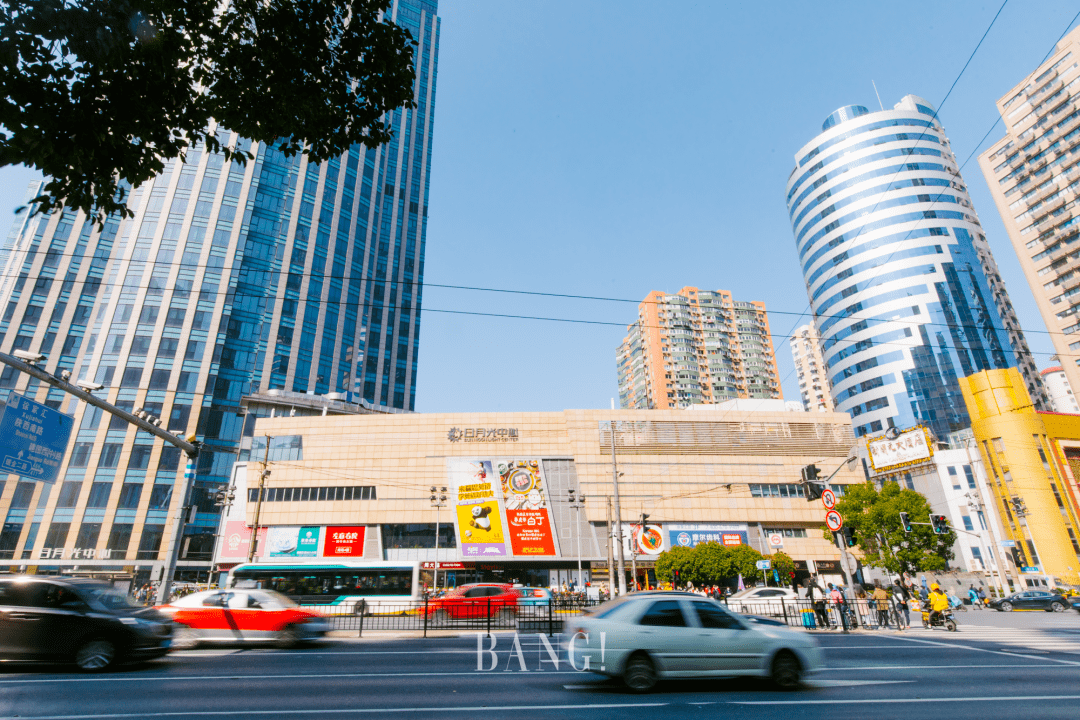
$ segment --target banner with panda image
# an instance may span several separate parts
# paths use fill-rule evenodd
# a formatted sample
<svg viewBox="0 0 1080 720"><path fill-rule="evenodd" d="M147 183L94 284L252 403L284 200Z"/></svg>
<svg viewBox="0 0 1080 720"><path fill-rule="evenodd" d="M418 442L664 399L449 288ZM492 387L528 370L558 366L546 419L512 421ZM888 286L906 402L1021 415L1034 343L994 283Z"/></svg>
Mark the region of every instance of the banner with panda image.
<svg viewBox="0 0 1080 720"><path fill-rule="evenodd" d="M448 459L448 476L455 508L456 532L460 556L469 559L507 556L501 509L501 481L494 473L491 460Z"/></svg>

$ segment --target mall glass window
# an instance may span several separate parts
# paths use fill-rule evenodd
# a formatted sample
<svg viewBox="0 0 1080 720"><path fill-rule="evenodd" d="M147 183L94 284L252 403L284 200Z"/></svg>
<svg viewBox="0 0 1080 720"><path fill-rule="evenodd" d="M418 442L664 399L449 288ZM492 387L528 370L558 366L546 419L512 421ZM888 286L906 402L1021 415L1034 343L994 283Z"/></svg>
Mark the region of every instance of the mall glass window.
<svg viewBox="0 0 1080 720"><path fill-rule="evenodd" d="M436 524L384 524L380 526L384 549L421 548L435 548ZM439 523L439 547L450 548L457 546L453 523Z"/></svg>
<svg viewBox="0 0 1080 720"><path fill-rule="evenodd" d="M13 509L25 509L29 508L32 500L35 488L35 483L29 482L19 482L16 487L10 506Z"/></svg>
<svg viewBox="0 0 1080 720"><path fill-rule="evenodd" d="M121 554L126 553L129 545L133 527L133 524L114 524L111 529L107 545L107 549Z"/></svg>
<svg viewBox="0 0 1080 720"><path fill-rule="evenodd" d="M91 487L86 506L88 508L103 508L108 507L108 503L111 492L112 482L94 482Z"/></svg>
<svg viewBox="0 0 1080 720"><path fill-rule="evenodd" d="M159 459L158 467L159 471L173 471L178 470L181 450L174 446L167 446L162 449Z"/></svg>
<svg viewBox="0 0 1080 720"><path fill-rule="evenodd" d="M23 527L21 523L4 523L0 535L0 559L13 559Z"/></svg>
<svg viewBox="0 0 1080 720"><path fill-rule="evenodd" d="M61 508L72 508L76 507L82 486L82 481L69 481L63 483L57 501L56 507Z"/></svg>
<svg viewBox="0 0 1080 720"><path fill-rule="evenodd" d="M161 543L164 530L164 525L144 525L142 535L140 541L136 559L149 560L153 560L157 558Z"/></svg>
<svg viewBox="0 0 1080 720"><path fill-rule="evenodd" d="M138 507L142 489L142 483L124 483L119 498L117 507L123 509L133 509Z"/></svg>
<svg viewBox="0 0 1080 720"><path fill-rule="evenodd" d="M79 529L75 544L75 548L86 549L96 548L101 528L101 523L96 522L88 523L84 522Z"/></svg>
<svg viewBox="0 0 1080 720"><path fill-rule="evenodd" d="M65 546L70 529L70 523L66 522L53 522L50 526L46 534L44 545L47 548L61 548Z"/></svg>
<svg viewBox="0 0 1080 720"><path fill-rule="evenodd" d="M118 466L120 456L123 446L119 443L104 443L99 457L98 468L114 468Z"/></svg>
<svg viewBox="0 0 1080 720"><path fill-rule="evenodd" d="M74 468L82 468L87 467L88 462L94 443L90 442L77 442L73 445L69 463L69 467Z"/></svg>
<svg viewBox="0 0 1080 720"><path fill-rule="evenodd" d="M128 469L145 469L148 467L150 458L152 451L152 446L148 445L136 445L131 448L131 453L129 457Z"/></svg>

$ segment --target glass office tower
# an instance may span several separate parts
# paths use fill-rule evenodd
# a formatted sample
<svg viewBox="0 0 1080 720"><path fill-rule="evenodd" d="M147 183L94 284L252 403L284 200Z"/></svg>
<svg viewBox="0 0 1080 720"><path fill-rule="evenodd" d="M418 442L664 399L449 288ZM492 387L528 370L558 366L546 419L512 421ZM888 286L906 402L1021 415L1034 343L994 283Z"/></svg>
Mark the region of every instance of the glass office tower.
<svg viewBox="0 0 1080 720"><path fill-rule="evenodd" d="M155 577L172 528L169 512L188 502L200 508L181 545L180 578L208 568L218 516L211 495L229 479L245 426L241 397L274 390L325 395L382 408L414 409L439 33L436 0L394 0L389 13L415 38L415 109L389 113L395 140L378 148L357 147L319 166L234 136L230 139L256 155L248 164L225 163L222 156L195 149L130 194L131 220L110 219L97 231L82 214L65 211L19 223L0 254L7 262L0 285L0 348L38 351L48 356L45 369L106 386L98 393L123 408L145 408L173 432L195 433L205 446L198 463L194 497L184 498L183 459L176 449L5 367L0 375L0 388L16 390L76 416L78 430L59 484L44 487L9 477L0 498L0 560L51 571L73 565L103 570L137 566L137 577Z"/></svg>
<svg viewBox="0 0 1080 720"><path fill-rule="evenodd" d="M838 109L824 122L822 133L796 153L796 166L789 178L786 196L797 248L837 409L851 413L858 436L895 426L903 428L923 423L941 438L970 425L957 380L981 370L1018 367L1039 407L1046 406L1045 392L946 136L929 102L909 94L892 109L873 112L859 105Z"/></svg>

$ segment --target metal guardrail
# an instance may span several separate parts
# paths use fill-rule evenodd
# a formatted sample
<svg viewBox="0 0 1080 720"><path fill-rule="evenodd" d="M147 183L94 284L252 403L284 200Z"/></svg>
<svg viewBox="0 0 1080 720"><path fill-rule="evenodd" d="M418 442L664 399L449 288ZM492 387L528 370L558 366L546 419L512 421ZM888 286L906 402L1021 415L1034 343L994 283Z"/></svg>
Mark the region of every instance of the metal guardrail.
<svg viewBox="0 0 1080 720"><path fill-rule="evenodd" d="M805 598L786 599L758 600L744 604L732 603L729 609L743 615L766 617L780 621L789 626L811 629L844 628L883 629L897 627L901 621L906 627L909 616L914 624L921 624L920 612L895 608L889 601L881 612L877 601L867 598L836 604L829 601L812 602Z"/></svg>

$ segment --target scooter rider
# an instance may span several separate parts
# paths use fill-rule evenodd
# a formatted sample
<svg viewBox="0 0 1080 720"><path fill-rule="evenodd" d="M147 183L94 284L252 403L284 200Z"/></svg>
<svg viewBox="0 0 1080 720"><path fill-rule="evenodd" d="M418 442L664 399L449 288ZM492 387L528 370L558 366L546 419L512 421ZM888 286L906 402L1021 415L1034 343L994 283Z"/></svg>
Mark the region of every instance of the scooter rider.
<svg viewBox="0 0 1080 720"><path fill-rule="evenodd" d="M929 618L931 626L936 622L942 619L941 613L950 608L950 601L948 596L936 582L931 587L931 592L929 596L931 611Z"/></svg>

